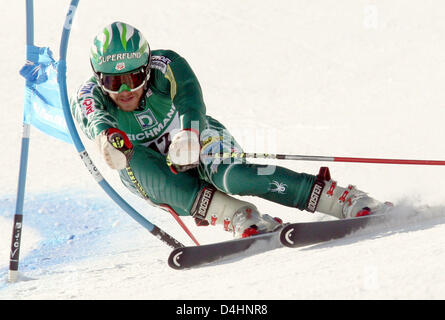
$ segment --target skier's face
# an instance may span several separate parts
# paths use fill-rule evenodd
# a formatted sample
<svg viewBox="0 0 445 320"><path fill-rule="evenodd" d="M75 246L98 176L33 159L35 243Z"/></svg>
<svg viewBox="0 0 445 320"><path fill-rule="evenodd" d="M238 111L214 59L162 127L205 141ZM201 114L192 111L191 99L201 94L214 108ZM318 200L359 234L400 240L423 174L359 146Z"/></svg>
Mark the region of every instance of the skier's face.
<svg viewBox="0 0 445 320"><path fill-rule="evenodd" d="M119 93L110 93L111 98L121 110L128 112L136 110L139 106L140 100L143 94L143 88L141 88L137 90L132 92L127 91L123 91Z"/></svg>

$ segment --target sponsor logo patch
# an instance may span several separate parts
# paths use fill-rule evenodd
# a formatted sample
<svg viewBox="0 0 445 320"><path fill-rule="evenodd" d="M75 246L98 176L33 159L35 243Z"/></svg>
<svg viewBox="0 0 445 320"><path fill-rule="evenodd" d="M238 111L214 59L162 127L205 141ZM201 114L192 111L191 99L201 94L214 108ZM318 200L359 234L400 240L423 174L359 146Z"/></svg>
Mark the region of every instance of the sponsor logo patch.
<svg viewBox="0 0 445 320"><path fill-rule="evenodd" d="M84 115L86 117L90 114L94 112L95 112L95 103L93 98L92 97L88 97L84 99L83 100L81 104L81 108Z"/></svg>
<svg viewBox="0 0 445 320"><path fill-rule="evenodd" d="M108 55L99 57L99 60L98 65L102 65L104 63L113 62L123 60L137 59L141 58L142 54L139 52L136 52L132 53L124 53Z"/></svg>
<svg viewBox="0 0 445 320"><path fill-rule="evenodd" d="M115 69L118 71L120 71L124 69L125 69L125 63L123 62L121 62L117 64L116 65Z"/></svg>
<svg viewBox="0 0 445 320"><path fill-rule="evenodd" d="M94 82L87 82L81 87L78 93L78 97L79 99L85 97L92 97L93 95L94 87L95 89L96 85Z"/></svg>
<svg viewBox="0 0 445 320"><path fill-rule="evenodd" d="M148 130L158 125L158 121L157 120L150 109L147 109L146 111L136 114L135 115L136 118L138 122L142 129L143 130Z"/></svg>
<svg viewBox="0 0 445 320"><path fill-rule="evenodd" d="M216 190L217 189L212 186L207 186L199 193L192 207L191 214L195 219L200 220L205 220L205 219L207 215L210 203Z"/></svg>
<svg viewBox="0 0 445 320"><path fill-rule="evenodd" d="M324 183L323 181L316 181L314 185L313 189L309 198L309 201L307 207L307 211L314 213L316 209L323 189L325 184Z"/></svg>

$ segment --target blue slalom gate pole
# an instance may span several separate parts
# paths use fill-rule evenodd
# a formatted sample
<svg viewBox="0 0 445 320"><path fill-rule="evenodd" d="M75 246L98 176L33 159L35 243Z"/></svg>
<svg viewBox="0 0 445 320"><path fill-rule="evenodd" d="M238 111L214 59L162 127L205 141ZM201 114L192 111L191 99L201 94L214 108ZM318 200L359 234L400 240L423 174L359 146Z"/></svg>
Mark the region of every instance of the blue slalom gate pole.
<svg viewBox="0 0 445 320"><path fill-rule="evenodd" d="M33 0L26 0L26 65L20 70L20 74L26 78L25 89L25 101L19 174L16 207L14 218L11 246L9 274L9 281L14 282L18 280L19 257L23 224L23 209L30 137L30 130L31 124L49 135L74 144L81 158L93 177L108 195L130 216L151 233L166 244L173 248L184 247L181 243L150 222L129 205L104 179L92 161L85 149L78 134L71 115L67 93L66 78L66 58L69 36L74 16L79 0L72 0L64 23L60 47L60 61L56 63L48 47L34 47L34 11ZM54 73L57 73L57 85L56 89L52 84L45 86L48 82L52 83ZM67 127L63 128L57 120L64 117ZM48 117L57 121L47 122ZM41 115L47 115L46 119ZM55 91L60 95L55 95Z"/></svg>
<svg viewBox="0 0 445 320"><path fill-rule="evenodd" d="M28 157L30 134L30 124L23 120L23 126L19 172L16 205L14 217L10 256L9 277L9 281L13 282L17 281L18 275L19 257L21 241L23 214L23 207L25 191ZM28 47L34 44L34 28L33 5L33 0L26 0L26 35L27 55L27 59L29 59L29 54Z"/></svg>
<svg viewBox="0 0 445 320"><path fill-rule="evenodd" d="M66 77L66 59L69 37L73 19L79 2L79 0L72 0L65 21L60 46L60 60L58 64L58 82L60 87L61 101L64 115L67 126L74 144L80 156L90 173L102 188L125 212L142 226L159 239L168 245L173 248L183 247L182 244L155 225L150 222L133 208L108 184L92 161L85 148L78 134L70 112L69 101L67 92Z"/></svg>

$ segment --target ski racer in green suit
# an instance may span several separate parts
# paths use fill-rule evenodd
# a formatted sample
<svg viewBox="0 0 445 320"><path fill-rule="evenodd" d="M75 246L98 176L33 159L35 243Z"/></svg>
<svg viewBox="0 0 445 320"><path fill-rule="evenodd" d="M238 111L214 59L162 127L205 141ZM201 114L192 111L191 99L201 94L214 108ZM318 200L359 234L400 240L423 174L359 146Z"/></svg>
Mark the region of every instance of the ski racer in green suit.
<svg viewBox="0 0 445 320"><path fill-rule="evenodd" d="M106 163L112 168L117 170L124 185L133 192L155 205L172 210L181 216L193 216L197 225L219 225L237 237L244 237L277 229L282 225L281 219L260 213L253 204L236 198L230 195L243 195L257 196L283 205L313 212L318 211L341 219L369 214L381 210L384 205L353 186L343 188L331 179L328 168L322 167L318 175L298 173L277 165L273 170L266 170L267 166L249 163L243 159L216 157L215 154L244 152L241 147L221 123L207 114L200 85L193 71L185 59L171 50L152 50L140 31L126 23L114 22L103 29L95 38L91 48L90 59L94 75L83 84L71 101L72 114L86 137L95 141Z"/></svg>

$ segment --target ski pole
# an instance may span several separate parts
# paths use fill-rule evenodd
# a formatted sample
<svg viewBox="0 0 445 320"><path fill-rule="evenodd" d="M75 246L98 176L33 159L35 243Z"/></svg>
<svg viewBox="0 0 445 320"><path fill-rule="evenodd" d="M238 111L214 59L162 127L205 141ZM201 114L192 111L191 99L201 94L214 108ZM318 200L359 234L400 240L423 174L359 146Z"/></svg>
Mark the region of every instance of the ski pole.
<svg viewBox="0 0 445 320"><path fill-rule="evenodd" d="M445 161L441 160L423 160L401 159L368 158L352 157L319 156L305 155L274 154L262 153L245 153L229 152L227 153L218 153L206 155L203 158L230 159L246 159L250 158L267 159L290 160L313 161L338 162L368 163L383 164L391 164L414 165L445 165Z"/></svg>

